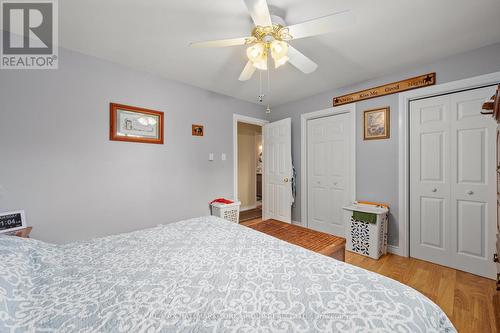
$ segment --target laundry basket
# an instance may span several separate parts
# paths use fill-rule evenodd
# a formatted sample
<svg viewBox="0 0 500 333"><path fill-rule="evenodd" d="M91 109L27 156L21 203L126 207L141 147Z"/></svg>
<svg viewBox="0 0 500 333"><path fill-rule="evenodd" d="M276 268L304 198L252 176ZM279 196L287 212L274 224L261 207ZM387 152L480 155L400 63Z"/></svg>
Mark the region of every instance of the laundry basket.
<svg viewBox="0 0 500 333"><path fill-rule="evenodd" d="M220 203L217 202L211 203L211 215L219 217L224 219L238 224L239 222L239 211L240 205L240 201L228 204Z"/></svg>
<svg viewBox="0 0 500 333"><path fill-rule="evenodd" d="M347 226L346 239L346 246L347 250L376 259L387 253L387 238L388 218L389 206L373 203L357 203L344 207L346 226Z"/></svg>

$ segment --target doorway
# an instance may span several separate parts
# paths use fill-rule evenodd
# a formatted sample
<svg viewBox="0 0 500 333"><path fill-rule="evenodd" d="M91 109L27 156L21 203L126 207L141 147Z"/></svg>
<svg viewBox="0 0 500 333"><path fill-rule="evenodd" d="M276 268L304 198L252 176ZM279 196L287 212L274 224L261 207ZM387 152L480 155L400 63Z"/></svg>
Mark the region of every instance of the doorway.
<svg viewBox="0 0 500 333"><path fill-rule="evenodd" d="M257 214L260 204L262 220L273 219L291 224L291 210L294 198L292 189L293 177L291 150L291 119L287 118L270 123L265 120L234 114L233 119L233 195L235 199L240 201L239 196L239 186L240 180L238 162L239 158L238 129L240 123L260 126L260 138L254 133L254 140L261 140L261 144L255 144L256 152L254 156L255 164L248 168L252 178L255 176L254 180L247 181L251 189L255 188L255 192L249 195L250 201L255 203L242 202L242 212ZM253 153L254 149L243 149L242 150ZM246 220L246 216L241 216Z"/></svg>
<svg viewBox="0 0 500 333"><path fill-rule="evenodd" d="M262 186L263 154L262 125L251 124L239 121L237 124L237 143L238 147L237 152L237 171L238 177L237 182L238 194L238 198L241 203L240 210L240 222L242 222L262 217Z"/></svg>

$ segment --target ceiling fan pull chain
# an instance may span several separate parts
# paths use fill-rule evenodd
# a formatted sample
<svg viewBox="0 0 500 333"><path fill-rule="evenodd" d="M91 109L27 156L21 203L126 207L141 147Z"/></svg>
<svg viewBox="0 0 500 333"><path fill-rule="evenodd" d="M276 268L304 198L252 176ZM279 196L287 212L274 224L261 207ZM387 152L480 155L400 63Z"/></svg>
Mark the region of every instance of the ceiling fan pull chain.
<svg viewBox="0 0 500 333"><path fill-rule="evenodd" d="M268 69L267 72L267 98L269 104L270 96L270 69Z"/></svg>
<svg viewBox="0 0 500 333"><path fill-rule="evenodd" d="M259 71L259 94L258 98L260 103L263 103L264 96L262 88L262 71Z"/></svg>
<svg viewBox="0 0 500 333"><path fill-rule="evenodd" d="M264 94L262 90L262 71L259 71L259 92L261 96L264 96Z"/></svg>
<svg viewBox="0 0 500 333"><path fill-rule="evenodd" d="M270 68L268 68L267 73L267 105L266 112L267 114L271 113L270 102L270 96L271 98L270 92L271 88L270 87Z"/></svg>

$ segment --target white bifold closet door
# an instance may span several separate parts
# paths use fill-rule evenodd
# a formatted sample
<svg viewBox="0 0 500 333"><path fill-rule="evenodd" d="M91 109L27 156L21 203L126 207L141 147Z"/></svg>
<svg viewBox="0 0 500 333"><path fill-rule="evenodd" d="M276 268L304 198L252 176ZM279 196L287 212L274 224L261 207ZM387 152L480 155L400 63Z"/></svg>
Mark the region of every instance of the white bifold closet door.
<svg viewBox="0 0 500 333"><path fill-rule="evenodd" d="M495 244L496 208L496 183L495 156L496 124L491 117L481 115L482 104L492 96L495 89L488 87L414 101L410 105L410 256L490 278L495 278L495 266L493 262L493 256Z"/></svg>
<svg viewBox="0 0 500 333"><path fill-rule="evenodd" d="M351 142L352 138L350 121L351 113L344 113L307 121L307 194L307 219L308 227L320 231L343 237L345 233L345 226L343 206L352 203L352 187L351 160Z"/></svg>

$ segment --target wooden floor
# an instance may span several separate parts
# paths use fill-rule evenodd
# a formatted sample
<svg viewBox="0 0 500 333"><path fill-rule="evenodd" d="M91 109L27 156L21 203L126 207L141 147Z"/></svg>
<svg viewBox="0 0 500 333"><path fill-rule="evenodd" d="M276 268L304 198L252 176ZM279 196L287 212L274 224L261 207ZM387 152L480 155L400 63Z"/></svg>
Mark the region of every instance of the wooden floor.
<svg viewBox="0 0 500 333"><path fill-rule="evenodd" d="M242 222L247 221L259 218L263 217L262 216L262 206L260 206L258 207L253 209L242 211L241 210L239 218L240 222Z"/></svg>
<svg viewBox="0 0 500 333"><path fill-rule="evenodd" d="M409 258L388 254L377 260L346 251L346 262L355 265L391 278L407 285L417 290L429 298L442 308L460 333L500 333L500 292L496 291L495 281L471 274L413 258ZM256 219L241 224L248 225L259 223L262 219ZM317 252L322 252L319 248Z"/></svg>

